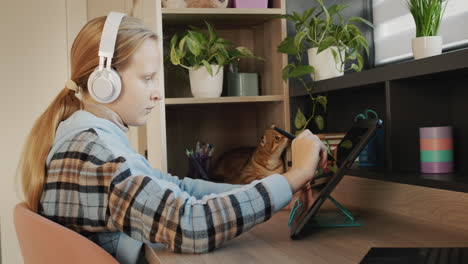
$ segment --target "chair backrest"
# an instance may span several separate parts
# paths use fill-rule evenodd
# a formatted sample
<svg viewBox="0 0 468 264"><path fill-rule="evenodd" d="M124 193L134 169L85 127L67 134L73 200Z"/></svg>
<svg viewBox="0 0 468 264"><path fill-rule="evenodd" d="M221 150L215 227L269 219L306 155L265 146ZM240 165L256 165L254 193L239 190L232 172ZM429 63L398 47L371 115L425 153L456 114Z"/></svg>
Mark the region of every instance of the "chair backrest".
<svg viewBox="0 0 468 264"><path fill-rule="evenodd" d="M79 263L88 263L119 264L114 258L103 249L91 241L79 234L36 213L30 210L25 203L20 203L15 206L14 213L14 219L15 227L25 264L53 264L64 263L68 264Z"/></svg>

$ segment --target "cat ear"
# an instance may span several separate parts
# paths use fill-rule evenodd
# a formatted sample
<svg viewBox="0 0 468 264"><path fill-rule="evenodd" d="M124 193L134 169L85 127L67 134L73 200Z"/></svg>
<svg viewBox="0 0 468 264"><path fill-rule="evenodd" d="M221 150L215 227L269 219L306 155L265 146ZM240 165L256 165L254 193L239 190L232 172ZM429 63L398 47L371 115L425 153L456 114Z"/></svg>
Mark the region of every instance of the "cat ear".
<svg viewBox="0 0 468 264"><path fill-rule="evenodd" d="M266 138L267 137L263 136L261 141L260 144L261 147L265 146L266 142Z"/></svg>

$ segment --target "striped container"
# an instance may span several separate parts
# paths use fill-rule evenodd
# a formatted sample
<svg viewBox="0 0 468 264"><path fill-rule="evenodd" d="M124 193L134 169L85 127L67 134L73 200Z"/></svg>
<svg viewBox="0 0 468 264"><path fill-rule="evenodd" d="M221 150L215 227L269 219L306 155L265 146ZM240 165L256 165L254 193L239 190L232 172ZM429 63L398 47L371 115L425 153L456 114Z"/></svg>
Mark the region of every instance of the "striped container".
<svg viewBox="0 0 468 264"><path fill-rule="evenodd" d="M421 168L422 173L452 173L454 168L453 155L453 148L452 127L448 126L443 127L423 127L419 129L420 137L420 146Z"/></svg>

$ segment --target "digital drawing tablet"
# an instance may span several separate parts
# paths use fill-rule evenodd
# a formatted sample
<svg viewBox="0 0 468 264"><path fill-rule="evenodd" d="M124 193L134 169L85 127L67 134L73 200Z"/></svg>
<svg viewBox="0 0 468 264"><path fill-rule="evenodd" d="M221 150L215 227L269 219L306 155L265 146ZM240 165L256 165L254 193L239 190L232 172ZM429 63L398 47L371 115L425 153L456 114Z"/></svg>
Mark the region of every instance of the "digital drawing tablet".
<svg viewBox="0 0 468 264"><path fill-rule="evenodd" d="M331 193L343 177L347 168L352 166L357 157L370 140L375 135L377 128L382 125L382 121L378 119L358 119L352 126L337 146L337 160L336 160L338 169L337 171L323 188L318 193L313 203L307 208L303 208L302 212L297 216L295 216L290 226L290 237L293 239L297 239L304 227L311 218L315 216L323 203L327 200Z"/></svg>

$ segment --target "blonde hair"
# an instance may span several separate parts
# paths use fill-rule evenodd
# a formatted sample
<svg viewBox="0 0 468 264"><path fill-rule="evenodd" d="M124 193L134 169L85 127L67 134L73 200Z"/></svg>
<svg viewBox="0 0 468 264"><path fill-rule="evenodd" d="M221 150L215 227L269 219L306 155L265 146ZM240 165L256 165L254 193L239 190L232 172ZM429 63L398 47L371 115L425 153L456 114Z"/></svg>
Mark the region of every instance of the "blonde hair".
<svg viewBox="0 0 468 264"><path fill-rule="evenodd" d="M55 131L60 122L66 119L78 110L83 109L83 103L75 96L75 92L65 87L60 92L35 122L25 142L18 166L17 173L21 179L23 193L26 202L31 210L37 212L47 173L46 160L55 137ZM83 94L88 94L87 81L89 76L99 64L98 54L100 39L106 16L93 18L83 27L74 40L70 53L71 63L71 79L80 87ZM127 16L122 19L118 32L112 64L113 68L120 70L124 69L129 65L131 57L145 39L157 40L156 34L144 25L141 20L131 16Z"/></svg>

